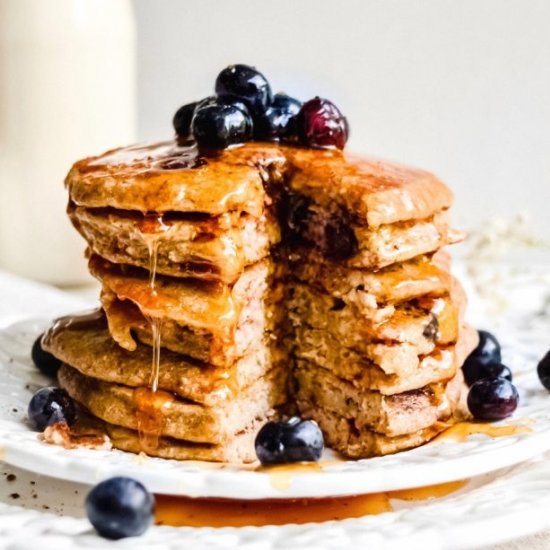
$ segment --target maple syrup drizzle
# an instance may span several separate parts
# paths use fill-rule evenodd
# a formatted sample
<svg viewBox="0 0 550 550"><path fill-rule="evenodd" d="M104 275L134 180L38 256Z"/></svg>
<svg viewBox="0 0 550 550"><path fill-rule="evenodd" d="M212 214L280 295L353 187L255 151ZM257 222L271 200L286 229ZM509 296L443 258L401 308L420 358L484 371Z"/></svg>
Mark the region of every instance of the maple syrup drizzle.
<svg viewBox="0 0 550 550"><path fill-rule="evenodd" d="M163 217L159 215L146 214L143 219L138 222L137 227L148 249L149 261L149 286L152 292L155 293L155 287L158 259L158 251L161 235L170 229L168 225L164 223Z"/></svg>
<svg viewBox="0 0 550 550"><path fill-rule="evenodd" d="M445 497L463 488L468 481L456 481L437 485L405 490L344 497L304 499L238 500L192 498L161 495L156 495L156 524L163 525L199 527L235 527L314 523L355 518L393 511L392 500L413 501L422 501Z"/></svg>
<svg viewBox="0 0 550 550"><path fill-rule="evenodd" d="M141 447L144 452L151 452L158 448L164 422L163 417L163 410L170 407L174 398L166 392L158 390L160 367L160 358L162 319L147 315L146 318L149 323L152 335L152 358L151 371L148 388L136 388L134 395L136 407L136 418ZM162 216L158 215L146 214L142 220L136 225L147 247L149 256L149 266L148 289L153 301L158 295L156 288L156 277L158 261L158 251L161 237L170 227L164 223Z"/></svg>
<svg viewBox="0 0 550 550"><path fill-rule="evenodd" d="M268 466L261 466L255 469L258 472L263 472L268 473L271 485L274 488L281 491L287 490L290 488L294 474L299 473L314 473L322 471L323 467L326 463L308 462L310 463L287 464Z"/></svg>
<svg viewBox="0 0 550 550"><path fill-rule="evenodd" d="M152 344L153 352L151 373L149 382L149 386L152 392L157 392L158 388L159 375L160 371L160 356L161 336L162 320L152 316L149 320L152 332Z"/></svg>
<svg viewBox="0 0 550 550"><path fill-rule="evenodd" d="M492 438L512 436L532 432L533 421L527 417L513 423L508 423L497 425L485 422L460 422L450 427L436 437L432 442L438 442L444 440L450 440L464 442L470 435L482 434Z"/></svg>

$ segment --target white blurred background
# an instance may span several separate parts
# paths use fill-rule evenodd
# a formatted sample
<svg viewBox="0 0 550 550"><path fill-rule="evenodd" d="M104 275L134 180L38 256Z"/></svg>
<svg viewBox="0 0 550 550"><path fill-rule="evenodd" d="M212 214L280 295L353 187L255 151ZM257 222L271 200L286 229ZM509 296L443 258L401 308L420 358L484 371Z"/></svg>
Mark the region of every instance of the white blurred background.
<svg viewBox="0 0 550 550"><path fill-rule="evenodd" d="M350 150L417 165L435 172L454 189L456 197L455 223L467 231L484 226L492 219L512 220L517 213L526 212L536 233L546 239L550 229L550 0L279 0L275 2L241 0L0 0L0 268L47 282L66 285L88 280L82 255L84 244L66 220L63 178L74 159L129 142L165 139L172 135L171 119L179 105L211 94L217 72L230 63L254 64L269 78L275 91L283 90L304 100L319 94L333 100L347 116L351 125Z"/></svg>

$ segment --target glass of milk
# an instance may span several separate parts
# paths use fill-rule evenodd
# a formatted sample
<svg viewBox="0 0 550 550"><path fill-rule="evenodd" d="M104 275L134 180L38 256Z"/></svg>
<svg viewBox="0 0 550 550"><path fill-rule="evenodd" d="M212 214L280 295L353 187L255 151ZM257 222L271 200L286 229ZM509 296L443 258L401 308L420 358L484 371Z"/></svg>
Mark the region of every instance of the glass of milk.
<svg viewBox="0 0 550 550"><path fill-rule="evenodd" d="M85 244L66 216L67 193L63 185L64 178L74 160L132 142L135 137L135 24L130 0L0 0L0 268L33 279L58 285L76 285L90 281L84 257Z"/></svg>

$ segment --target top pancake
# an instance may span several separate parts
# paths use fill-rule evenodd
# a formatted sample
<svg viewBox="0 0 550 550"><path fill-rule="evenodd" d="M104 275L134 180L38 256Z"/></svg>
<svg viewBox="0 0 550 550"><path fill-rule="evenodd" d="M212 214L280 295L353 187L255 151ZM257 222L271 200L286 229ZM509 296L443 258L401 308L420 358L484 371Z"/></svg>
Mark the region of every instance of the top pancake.
<svg viewBox="0 0 550 550"><path fill-rule="evenodd" d="M318 203L338 204L347 209L359 222L375 227L384 224L425 218L451 206L452 194L446 186L430 173L388 162L350 155L339 151L297 148L261 143L249 143L222 151L217 156L201 157L194 146L178 146L174 141L112 149L102 155L81 160L73 166L66 179L71 199L75 204L92 208L107 207L144 212L159 212L203 213L215 216L231 211L246 212L258 217L271 200L265 189L286 183L292 191L310 196Z"/></svg>

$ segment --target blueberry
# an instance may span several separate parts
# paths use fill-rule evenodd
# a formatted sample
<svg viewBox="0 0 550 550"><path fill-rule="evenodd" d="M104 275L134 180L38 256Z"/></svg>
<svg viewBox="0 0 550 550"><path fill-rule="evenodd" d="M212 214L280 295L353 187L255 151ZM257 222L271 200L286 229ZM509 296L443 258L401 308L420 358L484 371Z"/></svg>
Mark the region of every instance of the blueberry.
<svg viewBox="0 0 550 550"><path fill-rule="evenodd" d="M478 345L474 350L467 358L462 368L465 376L466 382L470 385L482 378L486 378L484 366L492 364L501 364L501 348L499 343L495 336L484 330L478 331L479 337L479 341Z"/></svg>
<svg viewBox="0 0 550 550"><path fill-rule="evenodd" d="M358 242L348 214L344 211L329 214L315 210L310 199L304 196L292 193L287 195L281 203L279 215L283 232L283 238L291 247L304 246L313 248L330 260L335 261L342 261L351 257L357 253L358 247Z"/></svg>
<svg viewBox="0 0 550 550"><path fill-rule="evenodd" d="M309 147L326 148L334 148L343 149L348 138L349 132L349 127L346 119L335 105L328 100L317 97L305 103L304 103L296 118L296 130L301 143Z"/></svg>
<svg viewBox="0 0 550 550"><path fill-rule="evenodd" d="M185 137L189 136L191 128L191 122L197 106L200 102L195 102L184 105L177 110L173 118L173 126L176 133L179 137Z"/></svg>
<svg viewBox="0 0 550 550"><path fill-rule="evenodd" d="M284 241L291 246L295 246L305 243L308 225L309 225L311 200L303 195L290 193L286 195L280 203L280 213L279 215Z"/></svg>
<svg viewBox="0 0 550 550"><path fill-rule="evenodd" d="M475 356L477 360L486 364L493 363L501 363L501 347L496 337L488 331L480 330L478 331L479 337L479 341L478 345L472 353L471 356Z"/></svg>
<svg viewBox="0 0 550 550"><path fill-rule="evenodd" d="M470 388L467 400L468 408L476 420L501 420L507 418L516 410L519 400L519 396L516 388L510 381L504 378L488 378L476 381Z"/></svg>
<svg viewBox="0 0 550 550"><path fill-rule="evenodd" d="M323 240L319 247L327 258L334 261L343 261L355 255L358 249L358 242L354 232L350 224L345 220L343 216L333 215L326 223Z"/></svg>
<svg viewBox="0 0 550 550"><path fill-rule="evenodd" d="M217 98L215 103L219 105L228 105L233 106L239 109L250 118L252 118L247 104L242 101L241 100L229 97L225 97L223 98Z"/></svg>
<svg viewBox="0 0 550 550"><path fill-rule="evenodd" d="M250 117L242 110L234 105L216 105L203 107L197 110L192 122L192 129L194 137L200 147L207 149L222 149L236 143L241 143L250 139L252 134L252 122Z"/></svg>
<svg viewBox="0 0 550 550"><path fill-rule="evenodd" d="M263 465L302 462L314 462L320 459L324 445L323 435L318 425L314 421L304 420L295 417L286 422L269 422L261 428L257 435L255 442L255 448L258 458Z"/></svg>
<svg viewBox="0 0 550 550"><path fill-rule="evenodd" d="M479 380L486 378L504 378L511 382L512 380L512 374L510 369L506 366L500 363L484 363L475 357L470 357L465 363L463 367L464 376L467 384L470 386Z"/></svg>
<svg viewBox="0 0 550 550"><path fill-rule="evenodd" d="M537 368L537 372L540 380L542 384L546 389L550 391L550 350L539 363Z"/></svg>
<svg viewBox="0 0 550 550"><path fill-rule="evenodd" d="M57 358L47 351L43 350L41 343L42 337L44 335L40 335L35 341L32 347L31 354L32 359L37 368L44 374L51 377L55 377L62 363Z"/></svg>
<svg viewBox="0 0 550 550"><path fill-rule="evenodd" d="M31 423L37 431L43 431L46 427L54 424L60 421L65 421L70 425L74 422L76 415L74 404L72 400L65 390L51 387L47 387L41 389L34 394L29 403L28 410L28 416Z"/></svg>
<svg viewBox="0 0 550 550"><path fill-rule="evenodd" d="M184 105L177 110L173 118L173 126L178 137L183 138L189 137L191 133L191 129L192 119L196 111L200 108L215 103L217 99L213 96L211 96L201 100Z"/></svg>
<svg viewBox="0 0 550 550"><path fill-rule="evenodd" d="M266 110L271 103L272 99L272 92L269 84L266 78L258 71L254 68L243 64L232 65L222 70L217 77L215 85L215 91L219 98L231 98L243 101L249 108L254 115L258 115Z"/></svg>
<svg viewBox="0 0 550 550"><path fill-rule="evenodd" d="M142 484L135 480L125 477L113 477L100 483L91 490L86 499L85 506L89 520L102 537L114 540L143 534L153 522L154 510L154 497L145 488Z"/></svg>
<svg viewBox="0 0 550 550"><path fill-rule="evenodd" d="M301 107L301 102L285 94L276 94L270 107L255 120L255 136L257 139L270 140L282 139L291 141L295 133L295 118Z"/></svg>

